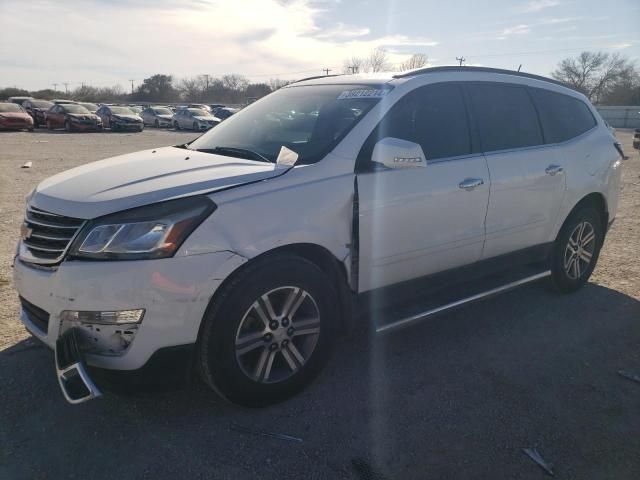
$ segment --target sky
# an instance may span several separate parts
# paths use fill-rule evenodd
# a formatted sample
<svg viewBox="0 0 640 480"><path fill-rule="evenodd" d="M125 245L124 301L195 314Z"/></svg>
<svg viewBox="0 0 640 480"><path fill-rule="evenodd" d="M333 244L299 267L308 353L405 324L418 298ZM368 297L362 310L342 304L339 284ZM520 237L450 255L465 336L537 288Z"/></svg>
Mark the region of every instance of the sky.
<svg viewBox="0 0 640 480"><path fill-rule="evenodd" d="M84 83L99 86L120 85L130 90L130 79L136 85L155 73L171 74L177 79L204 74L218 76L232 72L247 76L253 81L267 81L271 78L294 79L323 73L324 67L341 74L345 58L353 56L365 56L375 47L385 47L393 64L397 65L413 53L424 53L433 66L457 64L456 57L465 57L466 64L515 69L522 63L522 71L548 76L560 60L586 50L597 50L622 54L640 63L640 0L449 0L42 0L0 0L0 87L17 86L33 90L52 87L55 82L61 91L65 82L70 90Z"/></svg>

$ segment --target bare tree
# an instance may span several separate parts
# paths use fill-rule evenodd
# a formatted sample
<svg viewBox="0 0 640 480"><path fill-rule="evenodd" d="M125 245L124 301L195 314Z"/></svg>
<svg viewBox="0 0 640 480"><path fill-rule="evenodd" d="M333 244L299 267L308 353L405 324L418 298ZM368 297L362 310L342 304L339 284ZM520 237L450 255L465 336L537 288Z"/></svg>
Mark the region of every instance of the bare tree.
<svg viewBox="0 0 640 480"><path fill-rule="evenodd" d="M249 80L245 77L241 75L237 74L226 74L221 79L223 84L227 89L239 91L245 90L249 84Z"/></svg>
<svg viewBox="0 0 640 480"><path fill-rule="evenodd" d="M428 58L425 54L417 53L410 56L406 61L402 62L399 66L399 70L403 71L416 69L424 67L428 64Z"/></svg>
<svg viewBox="0 0 640 480"><path fill-rule="evenodd" d="M592 102L597 103L605 97L619 84L625 82L631 82L633 78L637 78L638 74L635 64L628 59L618 54L610 54L602 52L582 52L578 57L565 59L561 61L556 70L551 73L554 78L584 93Z"/></svg>
<svg viewBox="0 0 640 480"><path fill-rule="evenodd" d="M275 91L289 84L290 82L291 81L275 78L273 78L269 80L269 86L271 90L271 91Z"/></svg>
<svg viewBox="0 0 640 480"><path fill-rule="evenodd" d="M382 47L376 47L370 54L365 63L366 64L365 71L378 72L388 71L392 69L389 59L387 51Z"/></svg>
<svg viewBox="0 0 640 480"><path fill-rule="evenodd" d="M343 67L343 73L348 74L362 73L364 71L365 61L362 57L353 56L344 60Z"/></svg>
<svg viewBox="0 0 640 480"><path fill-rule="evenodd" d="M196 76L198 77L185 78L181 81L178 87L184 100L192 102L198 102L202 101L203 95L206 85L203 76Z"/></svg>

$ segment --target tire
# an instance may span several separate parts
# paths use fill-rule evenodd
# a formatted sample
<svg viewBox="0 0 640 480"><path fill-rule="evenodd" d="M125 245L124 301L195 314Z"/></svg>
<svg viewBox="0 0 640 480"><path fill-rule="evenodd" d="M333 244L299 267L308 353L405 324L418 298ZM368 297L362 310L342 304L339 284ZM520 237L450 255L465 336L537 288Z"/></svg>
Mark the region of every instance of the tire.
<svg viewBox="0 0 640 480"><path fill-rule="evenodd" d="M174 122L174 126L175 130L180 130L180 126L178 122L176 122L178 121Z"/></svg>
<svg viewBox="0 0 640 480"><path fill-rule="evenodd" d="M194 122L192 126L194 131L198 131L200 130L199 125L197 122Z"/></svg>
<svg viewBox="0 0 640 480"><path fill-rule="evenodd" d="M70 122L67 120L66 119L64 125L65 131L70 132L72 131L72 128Z"/></svg>
<svg viewBox="0 0 640 480"><path fill-rule="evenodd" d="M156 119L154 125L156 129L159 129L160 127L159 120Z"/></svg>
<svg viewBox="0 0 640 480"><path fill-rule="evenodd" d="M204 316L198 346L200 374L207 385L228 401L247 407L260 407L277 403L294 395L312 381L326 363L336 332L338 296L328 277L316 265L301 257L280 254L258 260L233 277L217 295ZM269 321L261 320L260 313L269 311L264 302L265 296L276 315L269 315ZM296 308L290 308L291 318L284 315L288 299Z"/></svg>
<svg viewBox="0 0 640 480"><path fill-rule="evenodd" d="M586 206L571 214L562 227L552 248L551 259L552 285L555 290L561 293L570 293L576 291L586 283L591 275L596 265L604 239L604 228L601 217L596 209L590 206Z"/></svg>

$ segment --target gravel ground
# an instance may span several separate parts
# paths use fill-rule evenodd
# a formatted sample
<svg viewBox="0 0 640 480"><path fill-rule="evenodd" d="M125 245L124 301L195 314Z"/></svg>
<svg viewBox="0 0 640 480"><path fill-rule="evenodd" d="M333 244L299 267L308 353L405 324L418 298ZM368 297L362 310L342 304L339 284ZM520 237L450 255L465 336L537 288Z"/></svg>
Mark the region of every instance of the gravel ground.
<svg viewBox="0 0 640 480"><path fill-rule="evenodd" d="M29 340L18 320L17 296L11 284L11 263L24 207L24 197L36 183L57 172L111 155L188 141L192 133L147 130L140 134L0 133L0 443L0 479L125 478L173 479L178 478L209 479L225 478L384 479L488 478L541 479L547 475L521 451L533 447L553 466L557 479L640 479L640 384L619 376L619 369L640 374L640 156L632 150L630 131L617 132L631 159L625 163L620 209L589 286L574 294L564 297L550 293L542 283L530 285L384 338L373 339L360 335L341 340L327 369L309 389L286 403L261 410L245 410L222 403L198 385L176 391L123 397L107 394L102 399L78 406L65 404L54 377L52 353ZM282 439L245 431L244 427L296 436L300 441ZM20 169L26 160L34 162L31 169Z"/></svg>

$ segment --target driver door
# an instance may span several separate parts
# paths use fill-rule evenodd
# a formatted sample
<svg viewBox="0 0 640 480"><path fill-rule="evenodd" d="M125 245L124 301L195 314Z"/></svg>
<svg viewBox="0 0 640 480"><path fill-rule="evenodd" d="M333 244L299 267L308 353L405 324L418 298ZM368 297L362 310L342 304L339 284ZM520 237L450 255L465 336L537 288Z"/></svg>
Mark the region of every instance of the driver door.
<svg viewBox="0 0 640 480"><path fill-rule="evenodd" d="M480 259L485 238L485 221L489 197L490 179L485 159L472 142L467 112L461 88L455 84L437 84L419 88L411 92L393 106L367 140L358 158L357 173L359 200L359 231L360 245L359 290L362 292L476 262ZM419 144L426 158L426 167L414 168L389 169L371 160L374 145L380 140L387 137L398 138Z"/></svg>

